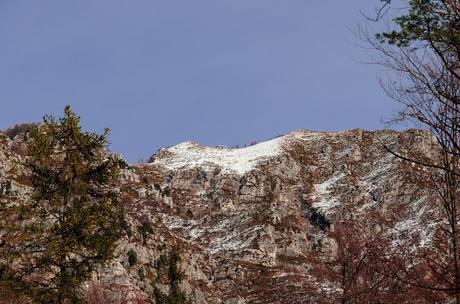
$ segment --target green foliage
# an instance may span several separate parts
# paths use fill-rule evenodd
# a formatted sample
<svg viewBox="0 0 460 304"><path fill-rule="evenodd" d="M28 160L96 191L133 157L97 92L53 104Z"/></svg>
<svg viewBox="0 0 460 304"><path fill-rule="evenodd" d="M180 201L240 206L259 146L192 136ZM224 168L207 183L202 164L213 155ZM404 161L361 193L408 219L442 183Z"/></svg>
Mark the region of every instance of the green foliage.
<svg viewBox="0 0 460 304"><path fill-rule="evenodd" d="M175 248L167 255L161 255L159 259L157 260L156 265L159 277L166 277L169 286L169 290L168 294L163 293L156 285L154 288L154 294L156 303L165 304L185 304L192 303L191 297L181 290L180 284L183 279L183 272L179 269L180 257L177 248Z"/></svg>
<svg viewBox="0 0 460 304"><path fill-rule="evenodd" d="M8 196L11 192L11 181L7 180L6 183L5 181L3 185L2 183L2 188L4 188L6 196L7 194Z"/></svg>
<svg viewBox="0 0 460 304"><path fill-rule="evenodd" d="M120 168L124 167L124 162L116 157L107 154L104 149L108 143L108 128L101 134L81 131L80 118L71 110L70 106L65 106L64 117L45 116L42 124L29 128L27 147L28 153L26 165L31 172L33 190L30 201L20 206L10 206L2 211L0 224L5 228L5 237L8 241L0 249L0 260L17 265L17 275L30 283L31 296L39 303L61 303L65 302L78 303L82 301L79 287L82 282L89 278L95 266L108 261L112 258L116 243L121 235L122 225L118 195L114 190Z"/></svg>
<svg viewBox="0 0 460 304"><path fill-rule="evenodd" d="M168 256L163 254L162 254L156 262L156 269L159 271L165 268L167 269L169 262Z"/></svg>
<svg viewBox="0 0 460 304"><path fill-rule="evenodd" d="M128 262L130 266L130 267L135 265L138 261L137 253L132 249L131 248L128 252Z"/></svg>
<svg viewBox="0 0 460 304"><path fill-rule="evenodd" d="M13 192L11 192L12 186L11 181L7 180L1 183L0 184L0 197L5 195L9 195Z"/></svg>
<svg viewBox="0 0 460 304"><path fill-rule="evenodd" d="M166 187L162 190L161 195L164 199L165 195L166 197L170 197L171 195L171 191L169 187Z"/></svg>
<svg viewBox="0 0 460 304"><path fill-rule="evenodd" d="M165 196L168 197L171 195L171 191L169 187L168 186L163 189L161 187L159 184L154 184L154 189L159 192L163 199Z"/></svg>
<svg viewBox="0 0 460 304"><path fill-rule="evenodd" d="M140 280L143 281L144 281L145 277L145 271L143 267L142 267L138 269L138 275Z"/></svg>
<svg viewBox="0 0 460 304"><path fill-rule="evenodd" d="M414 42L423 42L427 44L431 47L436 47L441 51L449 49L452 46L460 44L460 23L459 12L460 10L458 2L453 1L433 0L410 0L407 12L393 20L400 29L377 34L377 37L380 41L399 46L406 46L413 45Z"/></svg>
<svg viewBox="0 0 460 304"><path fill-rule="evenodd" d="M141 235L143 242L144 245L146 245L146 242L149 235L153 233L153 229L150 223L148 222L143 222L141 226L139 227L139 231Z"/></svg>

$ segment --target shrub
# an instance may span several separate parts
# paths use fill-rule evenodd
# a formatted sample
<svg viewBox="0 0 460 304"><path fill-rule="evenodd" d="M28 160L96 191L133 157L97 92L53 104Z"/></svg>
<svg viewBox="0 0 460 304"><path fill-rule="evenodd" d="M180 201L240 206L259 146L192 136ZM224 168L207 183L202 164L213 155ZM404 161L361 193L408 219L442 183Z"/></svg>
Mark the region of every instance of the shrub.
<svg viewBox="0 0 460 304"><path fill-rule="evenodd" d="M144 281L145 277L145 271L143 267L142 267L138 269L138 275L140 280L143 281Z"/></svg>
<svg viewBox="0 0 460 304"><path fill-rule="evenodd" d="M128 262L130 266L130 267L136 264L138 260L137 253L132 249L131 248L128 252Z"/></svg>
<svg viewBox="0 0 460 304"><path fill-rule="evenodd" d="M149 234L153 233L153 229L150 223L148 222L143 222L141 226L139 227L139 231L141 235L143 242L144 245L146 245L147 237L148 239Z"/></svg>
<svg viewBox="0 0 460 304"><path fill-rule="evenodd" d="M10 195L11 193L12 186L11 181L7 180L7 181L1 183L0 186L0 196L6 195Z"/></svg>
<svg viewBox="0 0 460 304"><path fill-rule="evenodd" d="M166 275L169 287L169 291L168 294L163 293L156 285L154 288L154 294L156 303L169 304L185 304L192 303L191 298L187 293L181 290L180 284L183 279L183 273L179 268L180 256L176 248L171 250L168 256L162 254L156 263L158 274L161 275Z"/></svg>

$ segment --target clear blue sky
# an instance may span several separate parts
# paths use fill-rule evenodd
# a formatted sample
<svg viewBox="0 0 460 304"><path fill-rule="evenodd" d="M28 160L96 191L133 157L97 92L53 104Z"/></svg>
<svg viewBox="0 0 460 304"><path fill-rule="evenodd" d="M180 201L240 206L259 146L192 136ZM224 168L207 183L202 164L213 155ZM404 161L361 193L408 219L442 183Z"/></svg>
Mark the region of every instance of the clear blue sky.
<svg viewBox="0 0 460 304"><path fill-rule="evenodd" d="M351 30L364 21L358 10L371 11L378 1L360 0L335 1L329 0L47 0L0 0L0 128L6 128L20 122L40 121L44 114L60 114L65 104L70 104L82 118L85 129L100 131L106 126L112 129L111 150L123 154L131 163L148 157L159 148L191 139L207 145L239 145L255 140L260 141L295 129L336 130L355 128L377 129L382 127L381 118L389 116L394 105L383 93L377 82L375 66L359 64L355 61L366 58L364 51L353 44L357 41Z"/></svg>

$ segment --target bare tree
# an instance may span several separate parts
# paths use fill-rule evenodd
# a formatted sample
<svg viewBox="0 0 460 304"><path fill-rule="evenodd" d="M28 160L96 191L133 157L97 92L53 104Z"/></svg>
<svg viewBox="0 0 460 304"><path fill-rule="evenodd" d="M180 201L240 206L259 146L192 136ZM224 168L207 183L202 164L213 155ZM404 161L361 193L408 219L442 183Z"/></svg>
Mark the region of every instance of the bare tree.
<svg viewBox="0 0 460 304"><path fill-rule="evenodd" d="M411 261L399 264L399 269L395 272L401 280L418 288L423 291L450 297L460 304L460 225L459 221L460 211L459 201L460 183L460 0L411 0L406 2L408 9L392 20L397 28L374 36L363 35L366 42L376 53L375 62L387 70L386 76L381 78L381 84L387 94L401 106L393 121L409 121L429 131L437 143L438 151L433 155L424 156L397 152L387 147L388 151L398 158L421 166L429 172L429 186L437 193L437 200L432 202L438 212L434 212L432 220L438 223L437 229L432 238L432 247L419 247L415 254L411 255ZM439 303L435 296L432 296L432 303ZM400 270L409 267L410 271L406 271L401 274ZM408 240L411 245L418 244L413 240ZM391 2L384 2L385 7Z"/></svg>
<svg viewBox="0 0 460 304"><path fill-rule="evenodd" d="M391 241L385 234L385 230L375 230L376 224L384 221L378 212L368 214L366 218L359 219L345 212L341 212L341 217L335 220L328 235L333 241L331 248L325 249L331 251L326 254L318 252L312 258L312 267L314 276L319 280L317 290L316 303L327 304L424 304L430 303L417 289L399 279L395 274L401 275L401 271L396 265L407 265L406 255L392 255L391 250Z"/></svg>

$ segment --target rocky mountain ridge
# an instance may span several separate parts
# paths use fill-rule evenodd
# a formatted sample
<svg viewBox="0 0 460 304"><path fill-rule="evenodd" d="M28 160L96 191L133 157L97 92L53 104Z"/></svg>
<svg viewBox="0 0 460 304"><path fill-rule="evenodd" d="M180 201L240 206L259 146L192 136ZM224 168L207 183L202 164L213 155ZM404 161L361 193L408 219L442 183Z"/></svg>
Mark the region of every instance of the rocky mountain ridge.
<svg viewBox="0 0 460 304"><path fill-rule="evenodd" d="M116 260L100 268L85 288L99 288L110 303L140 303L145 300L154 301L157 291L168 293L168 281L161 269L163 260L173 251L180 253L181 288L194 303L316 303L311 291L315 288L322 288L312 268L315 254L334 255L337 244L330 234L340 222L367 217L376 210L385 218L385 224L378 227L397 241L399 236L417 233L420 227L426 227L420 235L421 243L429 244L433 224L426 219L433 194L419 182L424 168L397 159L385 149L384 144L396 152L421 154L431 157L436 151L436 144L428 133L418 130L394 131L390 130L370 131L357 129L343 132L325 132L297 131L247 148L231 149L223 147L211 148L188 142L160 150L145 164L136 164L123 171L120 189L126 212L128 233L119 243ZM27 199L29 189L26 170L21 166L24 150L18 138L11 140L0 133L0 184L9 181L15 199ZM131 257L134 253L136 257L134 263Z"/></svg>

